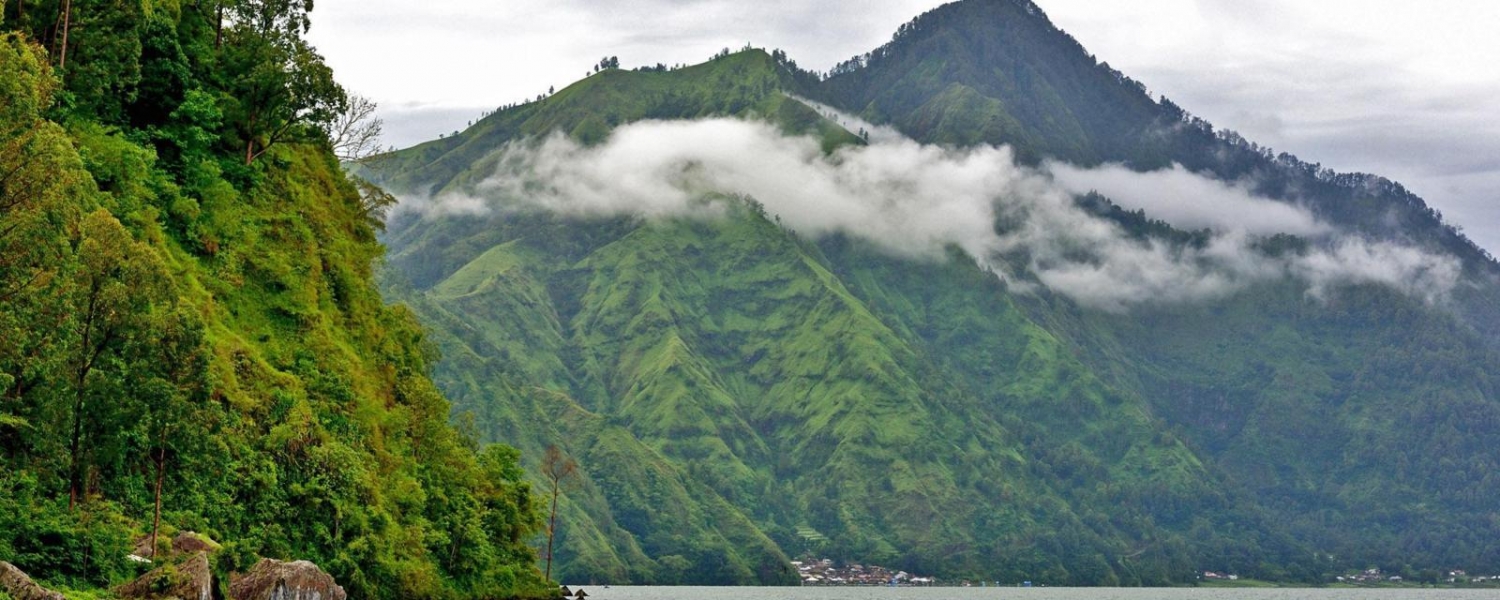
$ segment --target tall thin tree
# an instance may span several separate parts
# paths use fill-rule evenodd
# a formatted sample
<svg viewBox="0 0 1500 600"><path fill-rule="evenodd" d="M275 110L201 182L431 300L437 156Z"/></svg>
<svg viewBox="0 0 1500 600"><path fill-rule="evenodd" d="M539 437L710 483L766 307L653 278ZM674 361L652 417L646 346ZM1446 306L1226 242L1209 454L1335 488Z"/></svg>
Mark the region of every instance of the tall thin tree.
<svg viewBox="0 0 1500 600"><path fill-rule="evenodd" d="M58 68L60 72L66 68L66 63L68 47L68 41L71 19L71 0L64 0L62 15L62 30Z"/></svg>
<svg viewBox="0 0 1500 600"><path fill-rule="evenodd" d="M542 468L543 474L548 478L551 489L551 505L547 535L547 545L545 577L549 580L554 554L553 550L556 530L557 507L562 484L566 480L576 475L577 463L571 457L567 457L556 445L550 445L545 452Z"/></svg>

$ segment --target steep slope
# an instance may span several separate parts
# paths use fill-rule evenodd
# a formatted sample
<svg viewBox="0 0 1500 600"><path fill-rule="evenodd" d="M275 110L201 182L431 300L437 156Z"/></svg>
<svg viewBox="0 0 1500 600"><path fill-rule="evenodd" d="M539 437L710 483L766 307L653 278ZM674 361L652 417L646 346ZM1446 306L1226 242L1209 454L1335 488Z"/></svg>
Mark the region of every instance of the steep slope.
<svg viewBox="0 0 1500 600"><path fill-rule="evenodd" d="M1009 144L1018 148L1024 161L1052 157L1079 164L1126 160L1146 168L1165 165L1164 149L1150 145L1151 133L1169 123L1141 85L1097 62L1073 39L1055 28L1030 0L972 0L948 4L927 13L900 28L889 44L837 67L833 75L816 89L819 98L880 123L890 123L923 142L960 145Z"/></svg>
<svg viewBox="0 0 1500 600"><path fill-rule="evenodd" d="M515 450L497 445L482 450L447 424L448 404L430 380L421 331L407 309L386 305L374 287L372 265L381 254L368 209L316 128L296 127L294 142L262 146L251 161L230 125L237 99L224 87L246 64L222 64L254 44L233 26L220 52L202 15L171 2L76 6L82 47L65 68L52 69L33 20L5 13L5 26L26 30L0 35L0 401L0 557L50 585L108 589L144 571L129 555L147 534L193 529L224 543L212 559L216 576L245 571L261 557L314 560L358 598L544 597L555 592L536 567L529 541L541 523ZM141 81L140 69L172 70L172 77Z"/></svg>
<svg viewBox="0 0 1500 600"><path fill-rule="evenodd" d="M981 573L1008 559L1007 578L1045 572L1054 581L1106 582L1132 576L1163 583L1191 570L1180 534L1191 528L1187 507L1227 510L1228 502L1196 459L1152 418L1139 400L1112 392L992 288L982 284L957 301L922 297L883 319L826 264L818 251L747 208L726 223L640 224L578 260L560 263L529 235L533 217L509 215L489 225L519 236L489 250L412 302L426 322L461 339L445 339L438 381L489 435L534 447L559 442L580 458L591 483L572 494L586 514L571 514L567 524L579 532L622 528L634 542L606 535L565 546L563 574L576 580L630 576L674 582L670 556L686 556L697 573L706 565L701 544L744 522L770 534L785 551L819 549L862 560L893 561L930 572ZM933 353L901 318L917 310L944 314L980 297L1007 318L974 334L976 344L988 347L983 378L932 363ZM690 507L727 501L745 516L708 523L637 513L619 491L652 489L656 476L587 459L608 449L674 465L703 487L695 498L675 495L664 505ZM609 435L548 427L538 403L564 402L578 413L621 424ZM1116 575L1108 557L1144 543L1139 573ZM862 293L893 298L874 282L892 275L880 270L851 273ZM900 272L902 262L845 248L850 260ZM958 261L950 272L964 287L993 278ZM638 547L656 561L651 571L631 573L628 558ZM916 268L906 267L906 293L923 288ZM660 542L664 530L693 532L675 545ZM716 582L777 581L761 575L710 578ZM1046 539L1024 559L1011 554L1011 546L1036 544ZM1106 501L1122 507L1107 518L1095 511ZM1067 565L1069 556L1089 557L1086 569ZM1253 512L1231 517L1234 522L1255 522ZM539 386L519 393L498 384ZM598 555L614 554L604 569ZM1144 541L1165 536L1160 548Z"/></svg>
<svg viewBox="0 0 1500 600"><path fill-rule="evenodd" d="M1402 187L1374 176L1333 174L1216 130L1095 60L1026 0L968 0L941 7L901 29L893 43L815 83L776 55L752 50L669 72L604 71L541 101L505 108L457 135L397 153L369 174L397 188L416 207L391 222L388 294L407 300L436 333L443 355L434 377L484 436L535 451L556 443L580 460L587 475L568 495L561 571L575 580L774 582L791 575L774 564L807 551L952 576L1083 584L1186 582L1205 569L1305 582L1342 568L1500 568L1482 540L1493 534L1490 468L1500 456L1485 427L1500 403L1495 387L1496 264ZM1179 164L1220 180L1246 183L1257 195L1305 205L1321 220L1355 237L1408 244L1459 259L1463 280L1447 302L1432 303L1371 283L1314 289L1304 280L1272 278L1221 297L1112 312L1087 307L1045 287L1014 255L906 257L853 234L798 235L756 199L708 194L699 200L721 209L714 218L561 215L517 199L458 211L426 210L447 198L482 199L507 149L554 133L599 146L613 128L642 120L726 116L774 122L783 133L814 135L827 153L865 141L786 95L806 95L946 148L1009 143L1023 162L1121 163L1140 170ZM1140 243L1181 250L1203 239L1098 199L1078 199ZM1261 253L1304 252L1310 241L1282 235L1255 247ZM680 511L660 519L647 505ZM991 268L1011 269L1004 283Z"/></svg>

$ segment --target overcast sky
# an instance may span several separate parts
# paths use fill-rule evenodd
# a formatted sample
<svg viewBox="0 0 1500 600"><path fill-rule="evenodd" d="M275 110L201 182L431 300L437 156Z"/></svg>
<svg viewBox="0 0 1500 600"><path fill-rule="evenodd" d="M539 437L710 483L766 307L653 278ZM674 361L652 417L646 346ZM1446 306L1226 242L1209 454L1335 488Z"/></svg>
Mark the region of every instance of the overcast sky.
<svg viewBox="0 0 1500 600"><path fill-rule="evenodd" d="M1096 56L1217 126L1237 130L1251 140L1342 171L1373 172L1403 182L1493 253L1500 254L1500 34L1500 2L1481 0L1414 2L1407 0L1035 0L1053 20ZM936 0L761 1L723 0L317 0L311 37L346 87L381 104L389 143L404 147L460 128L484 110L574 83L603 55L617 55L625 68L656 63L700 63L722 47L781 47L803 67L819 70L884 43L898 25L943 2Z"/></svg>

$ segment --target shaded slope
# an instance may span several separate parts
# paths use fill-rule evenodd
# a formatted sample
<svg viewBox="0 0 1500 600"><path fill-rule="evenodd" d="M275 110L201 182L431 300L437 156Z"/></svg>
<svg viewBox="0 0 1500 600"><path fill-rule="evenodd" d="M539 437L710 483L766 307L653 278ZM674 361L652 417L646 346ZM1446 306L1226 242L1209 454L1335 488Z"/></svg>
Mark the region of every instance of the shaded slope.
<svg viewBox="0 0 1500 600"><path fill-rule="evenodd" d="M1462 292L1458 300L1467 321L1491 338L1500 339L1500 284L1500 266L1416 196L1398 184L1374 175L1337 173L1288 154L1279 154L1195 117L1167 99L1153 100L1144 86L1099 61L1063 30L1057 29L1031 0L961 0L933 9L901 27L889 43L840 68L811 92L816 98L879 123L887 123L919 141L950 145L1009 144L1023 161L1058 159L1085 166L1114 161L1138 170L1159 169L1175 163L1222 180L1246 183L1258 194L1310 207L1320 219L1377 237L1410 242L1459 257L1487 300Z"/></svg>
<svg viewBox="0 0 1500 600"><path fill-rule="evenodd" d="M1167 419L1251 492L1334 554L1387 562L1422 557L1429 562L1493 560L1459 523L1481 523L1490 505L1465 499L1488 496L1488 479L1469 469L1495 460L1487 434L1462 424L1488 422L1498 400L1489 374L1496 369L1500 300L1496 263L1402 186L1375 176L1333 172L1269 150L1193 117L1168 100L1152 101L1143 86L1098 63L1027 0L967 0L937 8L903 27L892 42L823 84L819 97L928 141L947 144L1008 143L1020 148L1020 156L1058 158L1085 164L1111 160L1144 170L1174 162L1228 181L1248 181L1258 194L1308 205L1321 219L1373 236L1417 245L1462 258L1466 277L1447 306L1431 307L1382 289L1349 289L1327 304L1310 299L1299 285L1272 286L1200 308L1175 307L1122 318L1077 317L1053 303L1027 302L1028 312L1074 343L1074 349L1125 389L1136 389ZM1355 528L1382 540L1347 533Z"/></svg>
<svg viewBox="0 0 1500 600"><path fill-rule="evenodd" d="M1153 129L1163 125L1161 109L1144 92L1144 88L1091 57L1078 43L1055 27L1030 0L971 0L943 5L904 25L889 43L842 69L818 88L819 97L878 122L891 123L918 141L969 146L978 143L1014 145L1023 161L1051 157L1086 165L1129 158L1141 167L1164 166L1165 155L1141 147Z"/></svg>

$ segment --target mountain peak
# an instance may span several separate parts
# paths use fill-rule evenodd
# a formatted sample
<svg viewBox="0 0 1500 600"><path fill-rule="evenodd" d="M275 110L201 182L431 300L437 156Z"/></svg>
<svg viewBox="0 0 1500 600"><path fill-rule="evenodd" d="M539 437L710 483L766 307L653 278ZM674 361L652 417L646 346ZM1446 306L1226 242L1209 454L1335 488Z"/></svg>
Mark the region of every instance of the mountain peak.
<svg viewBox="0 0 1500 600"><path fill-rule="evenodd" d="M1098 63L1076 40L1054 26L1042 10L1029 0L965 0L940 6L899 27L889 44L837 66L823 91L826 98L843 100L843 107L878 122L889 122L924 142L961 145L980 143L1013 145L1022 159L1035 160L1048 156L1091 165L1140 145L1141 133L1159 121L1162 111L1141 85ZM955 94L955 85L975 94Z"/></svg>

